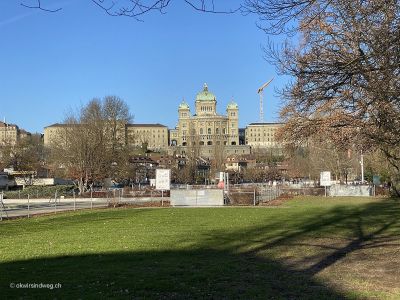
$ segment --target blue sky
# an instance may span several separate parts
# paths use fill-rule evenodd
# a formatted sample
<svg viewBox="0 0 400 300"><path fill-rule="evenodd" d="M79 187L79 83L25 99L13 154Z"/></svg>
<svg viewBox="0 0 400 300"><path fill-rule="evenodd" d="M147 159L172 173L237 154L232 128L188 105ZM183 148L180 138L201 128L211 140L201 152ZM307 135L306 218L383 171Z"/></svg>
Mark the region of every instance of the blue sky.
<svg viewBox="0 0 400 300"><path fill-rule="evenodd" d="M285 80L275 74L275 69L263 59L262 45L266 43L267 36L255 26L256 17L237 14L222 15L200 13L190 9L180 1L173 1L166 14L152 13L143 17L143 23L130 18L108 16L89 0L42 1L43 5L51 5L50 8L63 7L62 11L51 13L24 8L20 4L21 0L0 1L0 118L32 132L43 132L44 127L63 120L68 111L88 102L92 98L115 94L127 102L136 123L161 123L171 128L175 127L177 120L177 107L184 97L194 111L194 98L205 82L218 99L218 113L225 113L226 106L232 98L238 103L240 126L245 127L247 123L259 121L259 104L258 87L275 75L275 79L264 93L264 121L277 121L280 101L273 89L283 85ZM233 5L240 1L224 1Z"/></svg>

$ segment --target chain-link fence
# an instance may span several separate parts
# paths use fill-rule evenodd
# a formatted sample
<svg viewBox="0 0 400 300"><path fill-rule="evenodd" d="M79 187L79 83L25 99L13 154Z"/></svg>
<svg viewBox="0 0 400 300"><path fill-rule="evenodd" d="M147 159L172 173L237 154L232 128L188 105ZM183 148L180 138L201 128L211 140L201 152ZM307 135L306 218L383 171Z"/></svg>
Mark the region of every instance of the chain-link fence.
<svg viewBox="0 0 400 300"><path fill-rule="evenodd" d="M134 197L132 193L128 193L122 189L114 189L112 190L104 190L90 191L79 196L74 193L71 195L60 195L56 192L53 196L48 197L48 195L42 196L38 194L32 196L28 194L23 197L9 197L8 193L0 192L0 221L6 218L25 217L30 217L37 214L51 214L63 211L73 211L83 209L87 209L111 207L117 207L122 205L141 206L169 206L169 194L162 191L155 191L142 194L142 197Z"/></svg>

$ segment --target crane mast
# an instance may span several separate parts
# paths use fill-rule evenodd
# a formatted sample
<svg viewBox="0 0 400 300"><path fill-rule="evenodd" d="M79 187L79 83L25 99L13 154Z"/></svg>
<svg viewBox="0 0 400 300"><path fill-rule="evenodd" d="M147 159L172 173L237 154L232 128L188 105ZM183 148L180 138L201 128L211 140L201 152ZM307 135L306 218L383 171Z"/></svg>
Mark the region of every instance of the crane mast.
<svg viewBox="0 0 400 300"><path fill-rule="evenodd" d="M263 92L266 87L271 83L274 78L268 81L268 82L264 84L259 88L257 92L260 96L260 117L259 115L260 120L258 120L262 123L264 121L263 104Z"/></svg>

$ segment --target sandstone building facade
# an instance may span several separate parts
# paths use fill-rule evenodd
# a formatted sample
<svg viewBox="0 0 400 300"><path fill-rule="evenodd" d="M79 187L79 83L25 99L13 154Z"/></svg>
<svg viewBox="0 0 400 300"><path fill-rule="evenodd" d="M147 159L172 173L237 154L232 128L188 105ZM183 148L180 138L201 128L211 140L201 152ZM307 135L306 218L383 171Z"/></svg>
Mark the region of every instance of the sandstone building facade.
<svg viewBox="0 0 400 300"><path fill-rule="evenodd" d="M129 144L135 147L141 147L146 144L147 149L158 151L165 151L168 146L168 129L165 125L159 124L127 124L126 127L127 136L127 140Z"/></svg>
<svg viewBox="0 0 400 300"><path fill-rule="evenodd" d="M178 106L178 124L175 130L171 131L171 146L191 146L234 145L239 145L239 131L238 133L239 110L238 105L234 102L229 103L226 109L226 115L221 115L217 113L217 103L216 96L208 90L207 84L204 84L203 90L197 94L195 101L195 112L192 116L189 105L184 101Z"/></svg>
<svg viewBox="0 0 400 300"><path fill-rule="evenodd" d="M178 106L178 123L175 129L170 130L170 144L169 153L183 155L208 157L209 158L224 157L231 154L247 154L251 152L249 146L239 144L239 108L236 102L231 101L226 108L226 115L217 114L217 100L215 95L209 91L207 84L204 84L203 90L196 94L194 112L193 115L188 104L184 101Z"/></svg>
<svg viewBox="0 0 400 300"><path fill-rule="evenodd" d="M31 135L30 133L24 130L19 128L17 125L4 122L0 122L0 145L4 145L8 144L11 145L15 145L19 139L21 139Z"/></svg>
<svg viewBox="0 0 400 300"><path fill-rule="evenodd" d="M166 151L168 146L168 128L161 124L120 124L117 134L119 138L118 139L133 147L142 147L146 144L147 149L158 151ZM58 123L51 125L44 128L44 145L48 146L52 143L61 143L66 140L66 136L68 133L68 129L72 126L83 126L85 125L67 124L61 124Z"/></svg>
<svg viewBox="0 0 400 300"><path fill-rule="evenodd" d="M281 144L276 140L276 134L279 128L284 125L281 123L266 123L251 123L246 127L245 134L245 143L253 148L281 148Z"/></svg>

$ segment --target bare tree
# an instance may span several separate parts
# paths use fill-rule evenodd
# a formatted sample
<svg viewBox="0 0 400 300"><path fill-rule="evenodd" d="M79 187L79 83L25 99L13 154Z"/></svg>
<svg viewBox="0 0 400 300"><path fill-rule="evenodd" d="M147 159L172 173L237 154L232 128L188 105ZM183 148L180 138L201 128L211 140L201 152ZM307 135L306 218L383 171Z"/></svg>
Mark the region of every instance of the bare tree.
<svg viewBox="0 0 400 300"><path fill-rule="evenodd" d="M55 140L51 142L52 161L56 166L60 166L66 170L66 175L75 180L81 193L85 191L91 183L100 182L105 178L109 178L120 180L129 176L129 155L128 146L126 141L125 130L126 123L131 120L128 107L124 101L114 96L109 96L102 100L98 99L93 99L76 113L72 113L68 115L62 129L59 133Z"/></svg>
<svg viewBox="0 0 400 300"><path fill-rule="evenodd" d="M16 171L28 171L37 172L42 166L44 162L45 158L45 151L43 146L43 142L40 134L32 134L20 139L18 139L16 143L10 143L0 146L0 168L11 167Z"/></svg>
<svg viewBox="0 0 400 300"><path fill-rule="evenodd" d="M294 80L281 91L285 103L281 115L286 124L282 130L285 141L296 141L298 145L304 144L308 138L321 132L325 134L326 138L345 149L354 144L359 144L359 149L380 149L385 155L393 170L392 179L399 182L400 178L400 22L400 4L399 0L379 1L345 0L307 0L303 1L293 0L276 1L272 0L248 0L247 4L254 12L259 14L267 29L277 32L297 28L301 41L293 47L288 40L280 51L270 46L266 50L267 58L276 64L280 73L291 76Z"/></svg>

